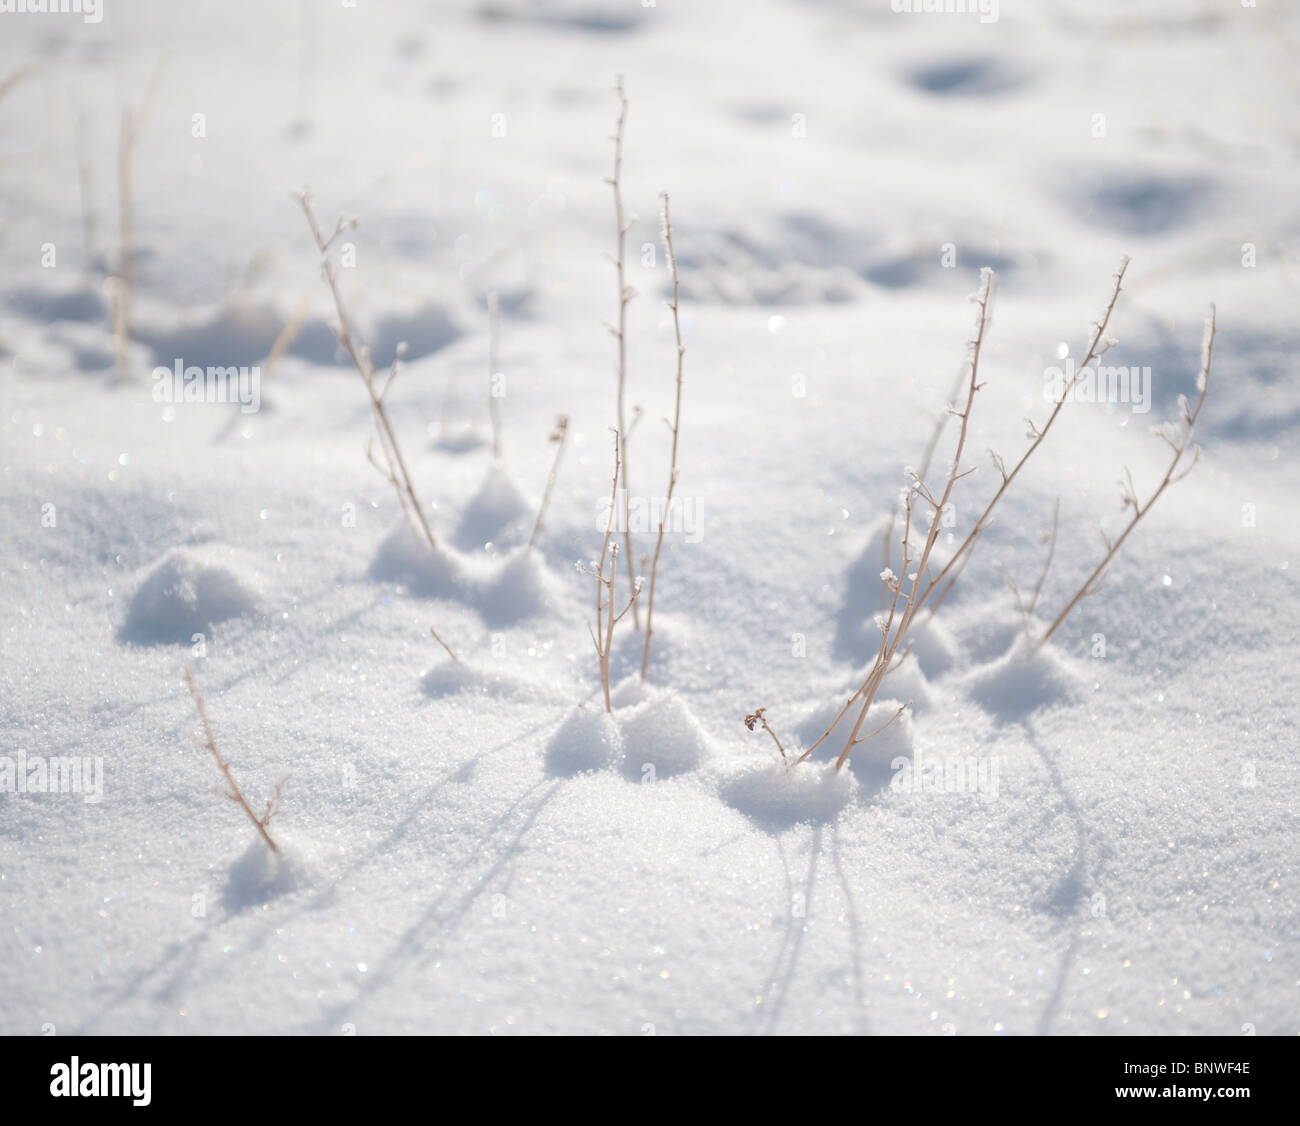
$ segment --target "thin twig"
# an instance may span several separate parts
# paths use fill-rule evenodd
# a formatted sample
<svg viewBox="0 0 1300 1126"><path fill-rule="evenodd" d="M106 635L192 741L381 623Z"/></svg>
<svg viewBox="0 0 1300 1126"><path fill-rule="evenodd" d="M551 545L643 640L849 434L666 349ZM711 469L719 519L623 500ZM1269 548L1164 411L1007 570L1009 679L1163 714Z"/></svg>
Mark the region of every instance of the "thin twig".
<svg viewBox="0 0 1300 1126"><path fill-rule="evenodd" d="M614 139L615 153L613 175L605 180L612 188L615 212L617 254L614 261L619 296L617 329L611 329L617 340L617 423L621 446L620 460L624 494L630 495L627 458L627 442L631 432L627 425L625 410L627 359L626 343L627 331L627 307L637 292L625 281L625 238L632 224L625 222L621 185L624 134L629 105L620 74L615 87L619 103L619 113ZM626 567L630 591L636 586L630 526L624 529ZM633 625L639 630L639 612L633 607Z"/></svg>
<svg viewBox="0 0 1300 1126"><path fill-rule="evenodd" d="M1023 467L1045 439L1069 397L1069 393L1084 370L1105 351L1109 344L1105 332L1121 291L1123 280L1130 261L1126 255L1121 260L1113 279L1112 292L1101 318L1095 325L1086 357L1066 385L1044 424L1040 427L1031 422L1032 442L1009 472L999 456L993 455L1001 476L1001 483L967 536L937 575L931 590L948 575L973 549L989 520L994 509ZM928 591L921 598L922 605L929 597Z"/></svg>
<svg viewBox="0 0 1300 1126"><path fill-rule="evenodd" d="M639 580L634 581L632 592L622 611L614 613L614 590L617 574L618 543L612 543L614 513L621 467L620 452L622 445L619 432L614 429L614 471L612 479L610 504L600 559L595 571L579 563L578 570L596 579L596 628L589 630L598 656L606 713L612 713L609 664L614 627L634 605L641 588Z"/></svg>
<svg viewBox="0 0 1300 1126"><path fill-rule="evenodd" d="M528 550L533 549L542 531L551 496L557 477L567 439L568 417L560 414L557 418L555 430L551 433L549 440L557 445L555 456L547 479L539 509L528 543Z"/></svg>
<svg viewBox="0 0 1300 1126"><path fill-rule="evenodd" d="M960 431L944 490L937 498L915 473L904 497L904 527L901 541L903 573L896 577L887 569L883 577L892 594L887 613L880 616L881 641L876 658L863 683L846 702L825 733L795 761L803 762L828 738L855 703L859 703L859 713L844 747L836 761L835 770L842 768L853 748L870 736L860 737L861 729L876 694L926 595L934 590L942 575L931 578L928 569L929 559L941 528L941 514L946 509L957 482L970 473L959 469L967 440L974 395L982 385L978 382L979 360L988 323L994 276L993 271L982 270L980 291L973 297L979 311L975 333L969 345L967 392L963 409L950 411L960 420ZM914 570L912 563L910 538L914 500L917 496L931 508L930 527Z"/></svg>
<svg viewBox="0 0 1300 1126"><path fill-rule="evenodd" d="M424 513L386 408L384 397L398 373L401 348L382 389L377 386L375 369L368 348L360 344L352 328L340 287L337 269L329 253L331 245L345 231L357 224L339 219L333 233L326 238L312 209L309 192L294 194L303 209L314 241L322 259L322 274L332 296L338 321L336 336L360 375L370 401L386 467L381 467L371 451L367 452L371 461L394 489L408 521L435 555L440 553L440 546Z"/></svg>
<svg viewBox="0 0 1300 1126"><path fill-rule="evenodd" d="M668 519L678 477L677 458L682 396L684 348L679 317L679 279L673 243L668 193L662 195L663 234L668 262L672 274L673 296L671 304L676 345L676 382L674 416L671 425L672 440L669 482L664 505L660 518L657 540L650 569L647 615L641 672L642 682L647 679L651 642L653 633L652 624L658 565Z"/></svg>
<svg viewBox="0 0 1300 1126"><path fill-rule="evenodd" d="M260 818L255 814L233 776L229 760L223 758L217 748L212 728L206 710L204 699L197 685L192 668L186 667L185 679L200 718L204 733L203 745L210 751L229 788L220 793L240 806L273 853L279 854L280 850L268 831L269 823L278 809L280 798L287 776L277 783L273 798L267 802L266 810Z"/></svg>
<svg viewBox="0 0 1300 1126"><path fill-rule="evenodd" d="M780 754L783 761L788 761L785 749L777 735L768 722L765 716L766 708L760 707L750 714L746 715L744 722L749 731L754 731L756 724L760 724L763 730L768 733L774 742Z"/></svg>
<svg viewBox="0 0 1300 1126"><path fill-rule="evenodd" d="M433 637L448 654L455 663L462 664L461 660L442 637L437 633L436 628L431 625L430 632Z"/></svg>
<svg viewBox="0 0 1300 1126"><path fill-rule="evenodd" d="M1180 470L1182 460L1190 444L1197 420L1207 397L1216 323L1215 307L1211 305L1206 321L1202 349L1202 361L1196 384L1199 394L1194 408L1190 408L1185 397L1180 396L1182 416L1176 438L1164 431L1160 435L1172 449L1171 462L1159 484L1144 503L1139 500L1131 475L1125 470L1123 505L1125 509L1132 509L1132 516L1120 535L1112 541L1106 537L1108 551L1039 639L1037 647L1044 645L1082 599L1096 590L1098 581L1131 532L1169 486L1187 476L1199 461L1200 447L1192 447L1191 462Z"/></svg>

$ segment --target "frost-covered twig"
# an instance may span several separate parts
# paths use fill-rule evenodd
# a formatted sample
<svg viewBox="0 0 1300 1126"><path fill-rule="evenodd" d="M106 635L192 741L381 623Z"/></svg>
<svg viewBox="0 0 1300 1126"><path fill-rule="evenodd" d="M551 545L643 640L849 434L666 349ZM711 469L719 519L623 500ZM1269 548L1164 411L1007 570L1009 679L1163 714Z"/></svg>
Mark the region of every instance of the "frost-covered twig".
<svg viewBox="0 0 1300 1126"><path fill-rule="evenodd" d="M278 854L280 849L269 833L269 824L279 808L282 792L288 776L281 779L276 785L273 797L267 801L264 813L259 817L253 810L233 776L229 760L222 757L216 745L213 732L206 710L204 699L197 685L192 668L186 667L185 680L199 715L204 733L202 744L212 755L229 788L216 791L239 806L254 825L271 851Z"/></svg>
<svg viewBox="0 0 1300 1126"><path fill-rule="evenodd" d="M961 423L955 450L942 494L936 496L915 473L903 496L904 526L901 540L903 573L897 576L887 567L880 576L892 594L886 612L876 617L882 636L877 655L862 685L851 695L824 734L795 761L806 760L834 731L856 703L860 708L845 745L836 761L836 770L841 769L855 746L882 730L863 736L860 732L882 681L925 598L936 586L942 576L930 577L928 565L941 528L941 513L946 509L957 482L974 471L960 468L967 440L974 398L981 385L978 380L980 357L989 318L994 276L992 269L982 270L980 288L973 298L978 310L977 326L969 347L967 392L963 409L949 408ZM911 534L914 502L919 497L931 510L930 529L913 568Z"/></svg>
<svg viewBox="0 0 1300 1126"><path fill-rule="evenodd" d="M674 414L671 424L672 441L669 479L666 497L660 519L657 539L650 569L647 615L641 672L642 682L647 679L652 635L652 624L658 564L664 539L666 525L673 500L678 477L677 458L681 411L684 349L679 316L679 279L673 243L668 193L662 195L663 234L668 262L672 275L673 297L670 307L672 311L676 346L676 381Z"/></svg>
<svg viewBox="0 0 1300 1126"><path fill-rule="evenodd" d="M577 570L596 579L596 629L589 629L598 657L606 713L612 713L609 666L614 627L635 604L641 588L640 579L634 579L631 595L621 611L615 614L615 585L617 574L618 543L612 543L614 514L621 468L620 452L622 447L621 435L614 429L614 471L612 481L610 504L599 563L594 569L579 563Z"/></svg>
<svg viewBox="0 0 1300 1126"><path fill-rule="evenodd" d="M627 360L626 338L627 334L627 307L636 294L635 288L627 284L625 278L625 238L632 224L625 222L621 180L624 133L629 103L624 91L622 76L618 75L615 87L619 102L619 114L613 139L615 148L613 175L605 180L612 187L615 215L617 253L613 260L616 272L618 291L618 327L609 326L617 341L617 400L616 421L621 444L620 459L623 488L629 496L627 446L631 431L627 425L625 408ZM637 580L634 573L631 531L629 527L624 529L626 567L630 591L636 590ZM635 629L640 629L639 616L633 595L633 623Z"/></svg>
<svg viewBox="0 0 1300 1126"><path fill-rule="evenodd" d="M1130 260L1125 255L1113 277L1112 293L1101 317L1095 324L1086 356L1064 387L1060 398L1041 427L1030 421L1031 443L1009 472L1002 458L994 452L992 456L1001 478L999 486L969 533L937 575L931 587L931 591L956 568L961 568L987 526L997 505L1032 455L1042 444L1065 404L1075 383L1094 360L1098 359L1113 342L1105 334L1118 299ZM920 599L923 604L929 597L928 590ZM946 597L949 587L945 587L943 592Z"/></svg>
<svg viewBox="0 0 1300 1126"><path fill-rule="evenodd" d="M1179 396L1181 417L1177 422L1167 423L1155 432L1171 447L1172 455L1171 462L1159 484L1145 502L1140 501L1131 477L1126 468L1123 483L1123 509L1133 510L1129 521L1117 538L1112 541L1103 536L1108 548L1105 555L1036 643L1040 646L1045 644L1079 602L1097 589L1096 584L1129 535L1168 487L1186 477L1199 461L1200 448L1193 445L1190 462L1182 467L1183 458L1189 447L1197 419L1207 398L1214 340L1216 329L1215 309L1212 304L1206 319L1202 347L1201 365L1196 382L1198 397L1194 408L1190 406L1185 396Z"/></svg>

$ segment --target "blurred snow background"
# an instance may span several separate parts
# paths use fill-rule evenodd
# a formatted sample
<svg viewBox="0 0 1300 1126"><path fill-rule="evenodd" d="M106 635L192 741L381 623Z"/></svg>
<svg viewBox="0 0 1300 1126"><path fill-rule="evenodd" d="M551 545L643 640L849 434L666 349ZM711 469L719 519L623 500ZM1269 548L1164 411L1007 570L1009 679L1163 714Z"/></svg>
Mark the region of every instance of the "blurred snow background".
<svg viewBox="0 0 1300 1126"><path fill-rule="evenodd" d="M997 15L901 13L873 2L324 4L104 1L104 16L0 14L0 171L1 755L103 757L104 796L0 794L0 1030L112 1032L1117 1032L1297 1032L1295 675L1296 304L1300 270L1300 12L1280 2L1000 2ZM880 528L960 369L979 266L998 270L997 301L955 532L970 527L992 486L986 448L1018 457L1049 365L1080 354L1121 254L1134 257L1114 321L1112 362L1151 367L1153 405L1073 404L889 694L914 703L888 754L997 762L998 796L901 792L866 764L835 780L780 772L773 745L740 721L761 704L783 737L806 745L873 653ZM645 411L632 443L633 491L663 495L674 357L656 197L671 190L687 350L680 493L702 516L702 536L669 536L661 566L651 690L624 684L613 724L599 718L589 584L572 566L598 552L614 401L611 163L615 73L631 97L624 166L630 254L629 398ZM1193 388L1203 315L1214 300L1220 327L1200 465L1135 532L1102 594L1085 602L1032 670L1008 662L1020 621L1003 573L1031 586L1058 495L1063 524L1044 604L1055 611L1099 557L1098 527L1118 527L1122 467L1147 491L1163 472L1165 448L1147 432ZM431 574L404 535L395 499L365 460L369 406L333 340L330 308L294 191L306 186L323 218L359 216L345 291L380 364L409 345L391 408L456 574ZM256 802L290 772L280 826L288 859L277 867L215 783L179 673L194 659L220 743ZM154 365L262 365L288 324L293 343L263 378L261 409L152 401ZM119 268L119 134L124 110L140 111L133 191L134 271L129 381L116 380L108 277ZM505 469L494 474L487 446L487 293L500 294ZM554 451L546 438L558 412L571 415L571 440L538 554L521 553ZM639 668L640 637L616 641L619 675ZM430 621L467 656L457 670L427 635Z"/></svg>

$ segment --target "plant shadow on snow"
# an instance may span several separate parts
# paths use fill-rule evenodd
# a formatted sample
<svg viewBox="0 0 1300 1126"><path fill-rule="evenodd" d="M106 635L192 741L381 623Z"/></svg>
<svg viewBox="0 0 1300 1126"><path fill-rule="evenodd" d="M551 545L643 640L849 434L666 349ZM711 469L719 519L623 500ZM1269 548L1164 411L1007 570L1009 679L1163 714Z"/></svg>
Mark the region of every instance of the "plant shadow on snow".
<svg viewBox="0 0 1300 1126"><path fill-rule="evenodd" d="M1060 807L1072 822L1076 840L1073 862L1036 906L1045 914L1057 918L1062 926L1073 925L1073 932L1064 946L1055 977L1036 1026L1036 1035L1047 1035L1051 1033L1069 974L1085 936L1085 929L1092 924L1091 911L1086 919L1080 913L1092 905L1091 887L1098 874L1090 870L1095 852L1107 853L1108 849L1094 847L1092 835L1076 802L1067 787L1053 756L1040 746L1037 739L1030 738L1030 746L1043 764L1050 784L1059 797Z"/></svg>
<svg viewBox="0 0 1300 1126"><path fill-rule="evenodd" d="M229 868L221 902L229 913L238 914L255 907L263 906L272 901L310 888L313 883L310 854L304 851L294 842L278 833L280 853L273 853L260 838L254 838L247 849Z"/></svg>
<svg viewBox="0 0 1300 1126"><path fill-rule="evenodd" d="M472 782L479 763L489 755L516 750L521 742L540 730L548 721L543 720L489 748L477 752L457 765L428 787L407 809L399 821L389 827L383 838L363 851L350 851L336 870L332 871L328 885L319 888L320 880L314 880L315 892L305 887L304 892L275 905L275 913L268 916L268 925L244 939L249 950L258 950L290 921L303 913L322 909L334 904L336 889L347 879L377 863L386 866L394 848L402 843L418 826L421 815L434 808L436 800L446 795L450 787L466 785ZM483 854L478 846L492 836L490 831L466 847L466 865L481 859ZM507 810L506 816L542 784L537 782ZM326 1031L336 1032L338 1028L326 1025Z"/></svg>
<svg viewBox="0 0 1300 1126"><path fill-rule="evenodd" d="M460 887L450 885L440 889L416 919L396 938L384 959L370 967L353 995L335 1006L310 1027L317 1034L335 1034L341 1022L348 1019L368 995L400 978L401 973L423 959L432 958L484 893L503 894L510 888L510 866L517 857L522 843L563 784L559 779L535 781L464 848L461 863L451 865L451 872L465 871L466 875ZM480 866L496 852L485 872Z"/></svg>

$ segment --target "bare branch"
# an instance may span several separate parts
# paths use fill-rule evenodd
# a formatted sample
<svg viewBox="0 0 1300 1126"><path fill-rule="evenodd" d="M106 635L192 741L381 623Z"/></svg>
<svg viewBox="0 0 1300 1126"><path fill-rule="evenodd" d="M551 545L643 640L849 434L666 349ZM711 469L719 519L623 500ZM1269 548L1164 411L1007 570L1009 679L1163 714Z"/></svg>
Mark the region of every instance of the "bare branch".
<svg viewBox="0 0 1300 1126"><path fill-rule="evenodd" d="M1215 309L1212 304L1206 322L1202 350L1202 361L1196 384L1199 394L1195 407L1185 417L1186 428L1181 438L1172 444L1173 456L1163 478L1145 502L1140 501L1131 476L1126 468L1126 485L1125 508L1132 508L1132 514L1127 524L1113 543L1107 538L1107 552L1037 642L1039 647L1045 644L1082 599L1098 589L1096 584L1129 535L1168 487L1185 476L1197 463L1199 450L1194 451L1190 463L1179 471L1201 411L1207 398L1214 338L1216 329Z"/></svg>
<svg viewBox="0 0 1300 1126"><path fill-rule="evenodd" d="M221 795L233 801L240 806L273 853L279 854L280 850L268 831L269 822L278 808L283 787L288 778L281 779L277 785L273 797L267 804L266 810L260 818L255 814L234 778L229 761L222 756L217 748L212 728L206 710L204 699L198 687L192 668L186 667L185 680L201 721L204 734L202 745L209 750L228 787Z"/></svg>

